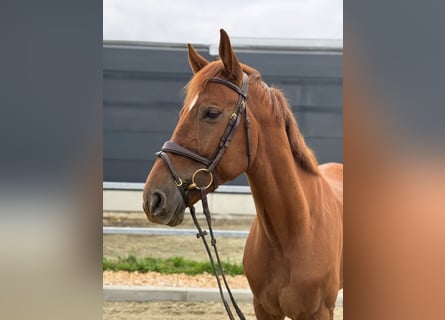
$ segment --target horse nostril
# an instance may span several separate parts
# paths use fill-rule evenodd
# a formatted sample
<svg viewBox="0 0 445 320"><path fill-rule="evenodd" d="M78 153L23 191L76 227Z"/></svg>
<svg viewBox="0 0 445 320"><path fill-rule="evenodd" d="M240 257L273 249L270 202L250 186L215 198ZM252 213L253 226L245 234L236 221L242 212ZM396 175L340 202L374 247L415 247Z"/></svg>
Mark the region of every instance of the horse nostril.
<svg viewBox="0 0 445 320"><path fill-rule="evenodd" d="M163 192L159 191L154 191L151 197L150 206L150 211L153 216L155 216L159 214L163 211L166 201L166 196Z"/></svg>

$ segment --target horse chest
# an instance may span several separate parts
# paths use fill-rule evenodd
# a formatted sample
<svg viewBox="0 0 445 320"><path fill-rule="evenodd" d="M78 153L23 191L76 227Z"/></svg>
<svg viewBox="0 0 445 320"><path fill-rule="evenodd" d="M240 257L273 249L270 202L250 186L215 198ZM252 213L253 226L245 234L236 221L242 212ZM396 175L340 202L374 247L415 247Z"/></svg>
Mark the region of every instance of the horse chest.
<svg viewBox="0 0 445 320"><path fill-rule="evenodd" d="M244 270L250 286L255 297L263 297L260 299L266 301L270 308L277 308L280 304L278 298L282 289L288 285L290 276L289 263L284 260L282 255L274 245L257 234L257 224L254 222L249 236L246 242L244 253Z"/></svg>
<svg viewBox="0 0 445 320"><path fill-rule="evenodd" d="M267 238L260 234L258 224L254 222L247 240L244 253L244 269L250 286L255 298L265 309L272 314L280 313L291 314L297 314L301 312L312 311L316 310L322 302L322 294L320 290L320 285L324 276L323 273L313 272L313 261L308 257L312 256L303 250L296 254L294 253L289 255L289 248L284 249L275 247ZM293 250L299 251L298 247Z"/></svg>

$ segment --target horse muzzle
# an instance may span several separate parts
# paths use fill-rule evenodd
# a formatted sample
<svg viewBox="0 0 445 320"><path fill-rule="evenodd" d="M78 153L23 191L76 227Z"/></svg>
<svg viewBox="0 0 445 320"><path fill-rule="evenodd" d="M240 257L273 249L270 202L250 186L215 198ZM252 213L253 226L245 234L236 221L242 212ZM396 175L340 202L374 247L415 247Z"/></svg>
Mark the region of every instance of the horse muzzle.
<svg viewBox="0 0 445 320"><path fill-rule="evenodd" d="M161 224L163 225L176 226L183 222L184 212L186 207L183 201L181 194L175 190L171 192L167 193L159 189L155 189L149 192L144 191L143 202L143 208L147 217L151 222Z"/></svg>

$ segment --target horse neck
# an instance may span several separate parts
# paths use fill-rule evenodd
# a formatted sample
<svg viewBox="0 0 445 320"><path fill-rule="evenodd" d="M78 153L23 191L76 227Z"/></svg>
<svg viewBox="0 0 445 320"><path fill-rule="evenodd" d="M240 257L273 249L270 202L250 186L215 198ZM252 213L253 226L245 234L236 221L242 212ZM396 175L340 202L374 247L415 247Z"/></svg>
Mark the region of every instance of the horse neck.
<svg viewBox="0 0 445 320"><path fill-rule="evenodd" d="M261 137L254 162L247 175L257 211L258 223L270 241L280 243L282 247L289 243L289 238L301 235L308 230L310 222L311 198L311 189L315 188L317 177L305 171L297 165L287 141L286 132L273 133L269 132ZM276 143L281 140L287 143Z"/></svg>

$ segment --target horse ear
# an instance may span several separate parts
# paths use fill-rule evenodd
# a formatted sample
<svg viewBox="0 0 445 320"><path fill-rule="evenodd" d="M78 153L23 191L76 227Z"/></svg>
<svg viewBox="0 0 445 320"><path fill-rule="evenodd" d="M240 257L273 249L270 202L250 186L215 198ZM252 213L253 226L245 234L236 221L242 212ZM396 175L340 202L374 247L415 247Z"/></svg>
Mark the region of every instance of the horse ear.
<svg viewBox="0 0 445 320"><path fill-rule="evenodd" d="M222 61L224 65L224 68L229 77L229 79L235 81L235 83L239 85L241 82L243 74L242 73L242 68L232 48L228 34L222 29L220 31L220 37L219 54Z"/></svg>
<svg viewBox="0 0 445 320"><path fill-rule="evenodd" d="M191 44L188 44L188 58L190 66L192 70L195 74L209 63L205 58L200 55L199 54L192 46Z"/></svg>

